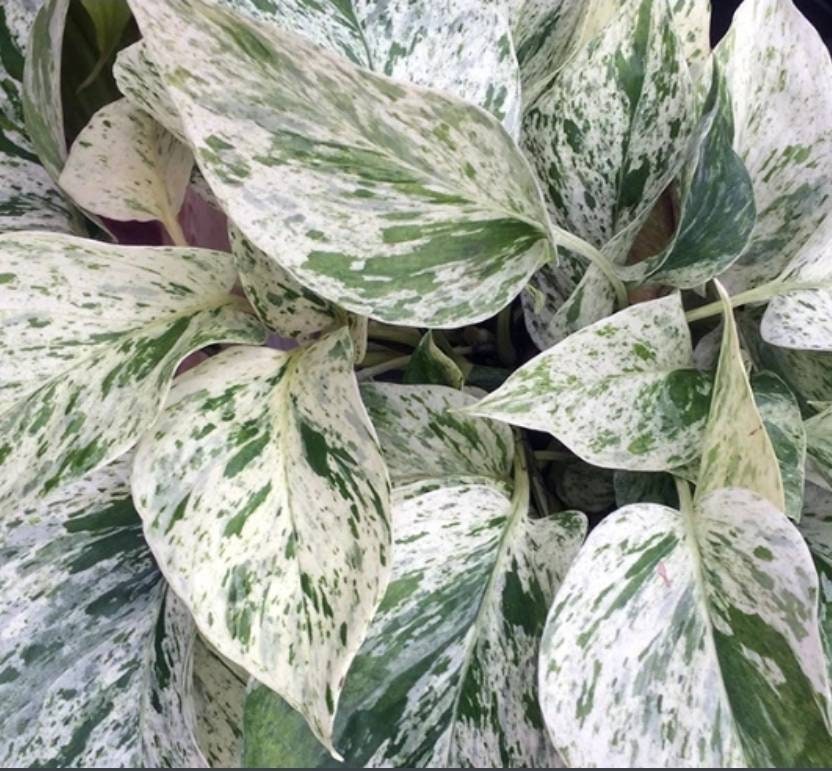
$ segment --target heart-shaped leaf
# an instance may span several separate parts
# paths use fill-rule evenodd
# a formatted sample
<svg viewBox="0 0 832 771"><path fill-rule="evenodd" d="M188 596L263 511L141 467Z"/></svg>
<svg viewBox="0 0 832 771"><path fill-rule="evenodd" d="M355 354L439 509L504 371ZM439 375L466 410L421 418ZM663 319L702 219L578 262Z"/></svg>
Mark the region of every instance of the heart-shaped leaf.
<svg viewBox="0 0 832 771"><path fill-rule="evenodd" d="M732 294L772 280L796 257L814 231L832 212L832 179L827 172L832 158L832 95L826 84L832 80L832 61L823 40L792 3L766 0L746 0L735 14L731 28L716 50L724 67L735 120L734 147L744 161L752 179L758 219L744 253L722 280Z"/></svg>
<svg viewBox="0 0 832 771"><path fill-rule="evenodd" d="M619 510L594 529L566 577L548 619L541 654L541 705L555 744L569 766L762 767L827 766L832 760L832 747L827 716L829 688L818 625L818 583L809 552L794 527L771 503L745 489L715 490L701 496L695 509L683 506L682 512L654 504L635 504Z"/></svg>
<svg viewBox="0 0 832 771"><path fill-rule="evenodd" d="M240 299L229 294L236 277L229 255L205 250L122 247L57 234L11 233L0 236L0 324L2 331L0 366L0 511L18 508L28 499L38 497L113 460L129 449L156 418L178 363L191 352L216 342L261 342L265 334L255 318L245 311Z"/></svg>
<svg viewBox="0 0 832 771"><path fill-rule="evenodd" d="M690 335L678 294L629 307L580 331L531 360L471 410L475 414L550 433L588 463L601 467L651 471L668 470L689 462L698 456L712 389L708 377L692 369L692 353Z"/></svg>
<svg viewBox="0 0 832 771"><path fill-rule="evenodd" d="M711 71L711 85L703 106L701 118L679 180L679 211L676 231L669 244L658 253L634 265L620 268L619 275L629 281L648 281L684 288L696 288L726 270L742 253L754 227L756 216L753 187L744 163L732 146L734 135L732 108L725 81L718 62L714 62Z"/></svg>
<svg viewBox="0 0 832 771"><path fill-rule="evenodd" d="M526 162L497 121L483 111L449 96L392 81L357 67L271 25L259 24L196 0L142 0L133 6L156 64L177 107L203 173L232 220L252 242L314 292L359 314L408 325L453 326L489 317L516 295L534 271L552 256L551 229L536 182Z"/></svg>
<svg viewBox="0 0 832 771"><path fill-rule="evenodd" d="M120 461L72 484L39 506L0 518L0 621L4 630L0 644L0 734L4 766L113 767L205 766L205 761L191 733L196 708L191 698L191 650L195 628L175 596L168 594L142 534L141 521L132 506L128 483L128 463Z"/></svg>
<svg viewBox="0 0 832 771"><path fill-rule="evenodd" d="M97 112L75 141L60 177L60 186L82 208L115 220L161 221L175 242L185 246L185 238L177 218L183 203L193 167L193 157L190 150L147 114L135 108L125 98L107 105Z"/></svg>
<svg viewBox="0 0 832 771"><path fill-rule="evenodd" d="M36 6L21 0L9 0L0 9L0 38L3 42L3 55L0 59L0 80L4 86L0 90L0 231L38 229L62 232L71 232L72 214L61 194L40 162L26 127L23 111L23 88L24 66L30 31L36 17Z"/></svg>
<svg viewBox="0 0 832 771"><path fill-rule="evenodd" d="M365 642L350 671L336 722L336 744L352 766L551 766L559 762L540 727L534 676L537 646L546 607L585 533L586 519L571 511L536 520L528 519L528 477L519 468L510 487L504 477L511 469L510 432L498 424L449 412L473 401L471 397L447 387L376 384L362 388L394 477L403 483L394 490L393 505L396 546L392 580ZM322 764L303 736L292 748L286 738L296 736L296 720L282 702L255 690L246 708L245 762L250 765ZM465 437L476 447L474 454L461 453L460 438Z"/></svg>
<svg viewBox="0 0 832 771"><path fill-rule="evenodd" d="M147 539L172 588L186 601L201 631L218 651L280 694L305 715L319 740L330 746L332 723L344 676L362 640L389 578L390 556L388 477L373 430L360 399L353 371L353 346L344 328L307 347L284 352L263 348L233 348L189 371L175 385L163 415L139 446L132 482L136 504L144 520Z"/></svg>

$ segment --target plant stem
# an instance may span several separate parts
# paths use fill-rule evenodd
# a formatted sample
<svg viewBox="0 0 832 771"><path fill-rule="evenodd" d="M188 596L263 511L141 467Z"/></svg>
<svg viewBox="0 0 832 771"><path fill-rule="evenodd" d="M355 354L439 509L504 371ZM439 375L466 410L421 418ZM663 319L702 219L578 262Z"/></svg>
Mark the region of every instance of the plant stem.
<svg viewBox="0 0 832 771"><path fill-rule="evenodd" d="M690 513L693 509L693 501L690 486L687 480L678 477L674 477L674 482L675 482L680 504L680 511Z"/></svg>
<svg viewBox="0 0 832 771"><path fill-rule="evenodd" d="M578 237L558 228L556 239L557 244L580 254L601 270L613 288L616 296L618 308L622 309L627 307L629 303L627 290L623 281L618 277L613 266L601 252L589 243Z"/></svg>
<svg viewBox="0 0 832 771"><path fill-rule="evenodd" d="M363 381L384 373L404 368L409 362L412 356L406 355L391 359L373 366L363 368L357 374L358 379Z"/></svg>
<svg viewBox="0 0 832 771"><path fill-rule="evenodd" d="M189 246L188 242L180 225L176 216L171 216L166 218L163 224L167 231L174 245L178 247L185 247Z"/></svg>
<svg viewBox="0 0 832 771"><path fill-rule="evenodd" d="M762 302L776 296L794 291L832 288L832 282L828 281L804 282L783 282L775 280L752 289L737 294L730 298L730 305L734 308L751 303ZM723 307L721 301L717 301L692 310L686 313L686 318L689 323L711 317L722 313Z"/></svg>

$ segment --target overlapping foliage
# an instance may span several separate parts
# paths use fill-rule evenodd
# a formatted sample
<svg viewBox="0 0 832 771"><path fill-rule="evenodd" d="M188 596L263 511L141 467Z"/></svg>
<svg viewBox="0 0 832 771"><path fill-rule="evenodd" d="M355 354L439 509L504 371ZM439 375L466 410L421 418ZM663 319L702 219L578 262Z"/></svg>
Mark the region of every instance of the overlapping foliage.
<svg viewBox="0 0 832 771"><path fill-rule="evenodd" d="M5 766L479 766L832 766L832 62L819 36L789 0L744 0L727 35L711 51L708 0L5 0L0 13L0 754Z"/></svg>

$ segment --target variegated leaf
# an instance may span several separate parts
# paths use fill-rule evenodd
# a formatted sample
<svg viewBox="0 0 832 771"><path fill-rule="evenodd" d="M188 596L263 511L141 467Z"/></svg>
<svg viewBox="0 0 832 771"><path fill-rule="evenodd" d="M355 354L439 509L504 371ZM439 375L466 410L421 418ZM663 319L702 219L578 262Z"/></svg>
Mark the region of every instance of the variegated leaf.
<svg viewBox="0 0 832 771"><path fill-rule="evenodd" d="M720 67L716 62L711 69L711 86L704 104L701 118L678 183L680 200L677 229L669 244L658 253L634 265L620 268L619 275L629 281L645 281L685 288L699 286L726 270L742 253L754 227L756 216L752 183L743 162L732 146L734 132L731 102Z"/></svg>
<svg viewBox="0 0 832 771"><path fill-rule="evenodd" d="M500 119L513 136L518 135L520 115L520 82L517 62L512 43L509 15L502 2L483 2L479 0L445 0L439 6L427 0L397 0L381 3L370 0L343 0L339 2L311 3L300 0L274 0L266 4L256 0L219 0L215 4L261 22L273 24L304 36L326 49L344 56L354 64L398 80L447 92L486 109Z"/></svg>
<svg viewBox="0 0 832 771"><path fill-rule="evenodd" d="M670 5L673 16L673 25L694 80L701 72L705 65L710 53L711 0L671 0Z"/></svg>
<svg viewBox="0 0 832 771"><path fill-rule="evenodd" d="M429 384L450 386L459 390L464 386L465 376L455 360L440 348L435 341L432 334L429 330L422 338L413 352L410 360L403 373L403 382L407 384Z"/></svg>
<svg viewBox="0 0 832 771"><path fill-rule="evenodd" d="M164 584L144 540L140 521L130 501L127 462L121 461L71 485L40 505L0 518L0 702L0 757L5 767L114 767L202 766L206 765L190 731L194 707L190 697L192 623L172 595L166 604Z"/></svg>
<svg viewBox="0 0 832 771"><path fill-rule="evenodd" d="M158 69L150 57L147 45L142 39L121 50L118 54L113 69L113 74L120 90L124 95L136 108L144 111L164 126L170 133L181 141L186 142L184 129L175 106L167 92Z"/></svg>
<svg viewBox="0 0 832 771"><path fill-rule="evenodd" d="M552 434L588 463L601 467L650 471L669 470L697 458L710 400L710 378L692 369L692 352L690 335L679 295L672 295L631 307L574 334L517 370L503 385L472 408L472 413Z"/></svg>
<svg viewBox="0 0 832 771"><path fill-rule="evenodd" d="M30 35L26 56L22 96L27 132L41 163L53 180L57 180L66 158L67 150L65 137L61 88L61 72L64 29L70 0L45 0L35 18Z"/></svg>
<svg viewBox="0 0 832 771"><path fill-rule="evenodd" d="M829 686L818 627L818 582L808 549L790 522L766 500L745 489L714 490L701 497L695 511L685 506L681 512L655 504L636 504L621 509L594 529L566 577L547 621L541 657L541 703L552 738L569 765L611 767L783 767L828 766L832 760L832 746L827 715Z"/></svg>
<svg viewBox="0 0 832 771"><path fill-rule="evenodd" d="M570 511L541 520L529 520L526 515L527 490L516 492L513 501L494 483L460 482L437 488L433 483L419 482L399 488L393 497L397 546L393 578L365 643L350 671L337 721L338 744L350 766L474 767L559 766L560 762L542 732L534 685L535 653L546 606L584 536L586 519ZM260 730L250 733L248 713L245 762L249 765L320 765L322 760L297 733L292 715L283 704L255 691Z"/></svg>
<svg viewBox="0 0 832 771"><path fill-rule="evenodd" d="M674 32L670 5L662 0L627 0L592 42L573 56L524 118L524 141L544 184L557 224L600 248L618 234L641 222L678 170L695 121L693 92L683 50Z"/></svg>
<svg viewBox="0 0 832 771"><path fill-rule="evenodd" d="M58 234L10 233L0 236L0 325L3 329L0 362L0 512L13 509L115 459L129 449L156 418L178 363L191 352L215 342L261 342L265 336L256 319L244 310L240 299L229 295L236 277L229 255L211 251L141 247L120 247Z"/></svg>
<svg viewBox="0 0 832 771"><path fill-rule="evenodd" d="M770 344L786 348L821 351L832 351L832 215L812 233L795 258L775 281L782 291L771 299L762 318L761 335Z"/></svg>
<svg viewBox="0 0 832 771"><path fill-rule="evenodd" d="M514 439L510 428L499 422L472 418L459 412L466 407L470 407L476 399L455 389L439 386L422 386L370 383L362 385L361 394L379 437L384 457L394 486L400 486L420 481L431 481L438 484L446 477L456 481L463 477L471 481L484 478L505 485L511 483L514 460Z"/></svg>
<svg viewBox="0 0 832 771"><path fill-rule="evenodd" d="M581 48L615 14L617 3L613 0L594 0L590 3L583 0L510 0L514 42L520 67L524 106L531 105L553 78L569 57Z"/></svg>
<svg viewBox="0 0 832 771"><path fill-rule="evenodd" d="M795 522L799 521L802 509L807 445L807 434L796 398L790 389L781 379L771 372L760 372L750 378L753 397L771 443L779 467L783 488L785 506L784 511Z"/></svg>
<svg viewBox="0 0 832 771"><path fill-rule="evenodd" d="M171 586L188 604L201 631L216 649L302 711L318 738L330 747L332 723L344 676L362 640L389 577L388 478L374 432L359 397L353 370L353 345L344 328L307 347L281 353L267 348L233 348L207 361L178 380L160 420L139 445L132 482L136 504L144 520L147 538Z"/></svg>
<svg viewBox="0 0 832 771"><path fill-rule="evenodd" d="M807 442L807 452L810 470L819 477L818 481L832 491L832 408L829 408L806 421L805 427Z"/></svg>
<svg viewBox="0 0 832 771"><path fill-rule="evenodd" d="M521 296L527 330L538 348L544 350L558 344L572 334L612 314L615 309L616 296L612 285L597 266L591 265L585 268L581 264L578 270L584 271L577 284L573 285L570 278L573 271L563 267L564 258L561 265L550 263L535 274ZM563 291L570 286L574 286L571 290Z"/></svg>
<svg viewBox="0 0 832 771"><path fill-rule="evenodd" d="M820 631L826 654L827 670L832 678L832 492L807 483L805 504L799 528L810 550L819 579L819 611Z"/></svg>
<svg viewBox="0 0 832 771"><path fill-rule="evenodd" d="M730 300L719 282L714 281L723 306L723 336L710 411L702 451L702 460L695 494L699 500L712 491L728 488L745 488L766 499L779 511L785 511L785 498L783 481L773 445L755 400L743 362L737 329Z"/></svg>
<svg viewBox="0 0 832 771"><path fill-rule="evenodd" d="M247 686L249 679L246 674L218 654L197 633L193 651L193 692L195 719L194 731L198 744L211 768L240 768L242 756L243 711Z"/></svg>
<svg viewBox="0 0 832 771"><path fill-rule="evenodd" d="M552 256L552 231L533 173L509 137L491 116L452 97L395 82L360 69L275 26L256 23L196 0L139 0L133 7L154 59L179 112L203 173L232 220L252 242L310 289L356 313L407 325L454 326L489 317L516 295L533 272Z"/></svg>
<svg viewBox="0 0 832 771"><path fill-rule="evenodd" d="M193 157L189 149L146 113L134 108L127 99L121 99L107 105L99 110L75 141L60 177L60 186L82 208L115 220L161 221L173 240L180 245L187 245L177 218L183 203L193 167Z"/></svg>
<svg viewBox="0 0 832 771"><path fill-rule="evenodd" d="M770 345L761 338L758 312L745 311L737 315L741 328L742 336L755 365L760 369L771 370L787 383L797 397L803 410L814 403L832 402L832 352L820 351L804 351Z"/></svg>
<svg viewBox="0 0 832 771"><path fill-rule="evenodd" d="M790 0L746 0L735 14L732 27L716 50L724 66L735 119L734 145L750 172L756 200L757 222L745 252L722 280L732 294L775 278L800 251L808 239L832 211L832 178L827 171L832 160L832 93L827 85L832 79L832 62L823 40Z"/></svg>
<svg viewBox="0 0 832 771"><path fill-rule="evenodd" d="M38 229L67 232L71 230L72 215L60 192L40 163L25 126L23 107L22 83L24 74L24 61L30 30L35 18L39 3L34 0L7 0L0 9L0 37L3 53L0 63L0 178L0 231Z"/></svg>

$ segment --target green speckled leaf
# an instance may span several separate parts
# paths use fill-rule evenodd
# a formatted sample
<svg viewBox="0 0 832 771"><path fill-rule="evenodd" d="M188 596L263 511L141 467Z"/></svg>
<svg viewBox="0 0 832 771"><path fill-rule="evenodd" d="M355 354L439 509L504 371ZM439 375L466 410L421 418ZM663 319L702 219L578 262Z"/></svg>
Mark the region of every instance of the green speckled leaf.
<svg viewBox="0 0 832 771"><path fill-rule="evenodd" d="M348 331L342 329L307 347L283 353L266 348L237 347L224 352L183 375L174 386L165 411L139 445L132 482L137 507L144 519L146 536L170 585L187 603L201 632L215 648L303 712L319 739L328 744L343 679L387 584L391 560L387 472L371 425L359 397L353 370L353 348Z"/></svg>
<svg viewBox="0 0 832 771"><path fill-rule="evenodd" d="M818 226L832 213L832 178L827 171L832 160L832 93L827 84L832 81L832 61L823 40L790 0L746 0L734 16L732 27L716 50L724 66L735 120L734 147L745 162L753 182L758 219L746 251L722 280L732 294L775 278L798 253Z"/></svg>
<svg viewBox="0 0 832 771"><path fill-rule="evenodd" d="M693 93L683 50L674 32L670 5L662 0L627 0L600 33L573 57L527 113L524 120L524 141L547 191L556 223L600 249L618 234L641 222L680 167L695 120Z"/></svg>
<svg viewBox="0 0 832 771"><path fill-rule="evenodd" d="M22 94L27 133L42 164L53 180L57 180L66 158L67 151L65 138L61 89L61 71L64 29L70 0L45 0L34 20L27 50Z"/></svg>
<svg viewBox="0 0 832 771"><path fill-rule="evenodd" d="M519 292L532 273L552 256L552 231L534 175L512 141L492 116L453 97L379 77L272 25L258 24L195 0L140 0L133 8L170 94L176 104L202 172L232 220L251 241L311 290L359 314L406 325L456 326L491 316Z"/></svg>
<svg viewBox="0 0 832 771"><path fill-rule="evenodd" d="M711 406L702 452L702 458L696 490L697 501L712 491L727 488L746 488L767 499L778 511L785 511L784 486L776 454L762 417L756 404L743 361L736 324L729 298L719 282L714 281L723 306L723 335Z"/></svg>
<svg viewBox="0 0 832 771"><path fill-rule="evenodd" d="M366 640L349 673L336 723L336 745L352 766L454 767L551 766L560 764L542 732L534 683L537 640L548 605L585 533L586 519L572 511L533 521L527 518L528 483L522 470L512 496L504 483L487 474L504 464L501 455L462 465L450 455L444 468L425 468L422 456L414 449L410 469L395 445L386 454L394 467L404 466L402 478L421 479L395 488L393 505L396 546L392 580ZM308 738L298 737L295 720L282 702L255 690L247 704L246 765L320 765ZM393 426L406 409L400 434L421 418L423 436L429 436L444 403L455 404L472 398L448 388L376 384L363 389L377 424ZM486 422L473 418L458 418L484 439L491 430ZM486 453L489 441L476 445Z"/></svg>
<svg viewBox="0 0 832 771"><path fill-rule="evenodd" d="M429 384L449 386L458 389L463 387L465 380L465 376L455 361L437 345L430 330L422 338L414 351L408 364L403 373L403 382L407 384Z"/></svg>
<svg viewBox="0 0 832 771"><path fill-rule="evenodd" d="M232 224L229 228L229 239L235 262L245 294L266 326L280 336L304 343L315 339L322 333L347 324L353 335L356 361L360 362L366 353L367 337L366 318L350 314L335 304L321 298L306 288L275 262L255 246Z"/></svg>
<svg viewBox="0 0 832 771"><path fill-rule="evenodd" d="M832 493L807 483L805 504L799 528L811 552L819 580L819 609L820 631L826 654L827 670L832 678Z"/></svg>
<svg viewBox="0 0 832 771"><path fill-rule="evenodd" d="M544 350L558 344L572 334L612 314L615 309L616 296L612 285L597 266L589 265L576 285L571 279L572 270L550 263L532 276L529 284L521 295L526 326L531 338L540 349ZM579 271L584 269L581 264Z"/></svg>
<svg viewBox="0 0 832 771"><path fill-rule="evenodd" d="M236 277L229 255L205 250L140 247L122 247L56 234L10 233L0 236L0 321L2 348L0 359L0 513L13 509L115 459L129 449L156 418L178 363L191 352L216 342L262 342L263 329L230 292Z"/></svg>
<svg viewBox="0 0 832 771"><path fill-rule="evenodd" d="M619 275L627 280L642 280L684 288L697 287L726 270L743 252L755 223L756 215L752 183L744 164L732 146L734 132L731 102L720 67L716 63L711 69L711 84L696 133L678 181L680 198L677 230L669 244L659 253L637 264L620 269Z"/></svg>
<svg viewBox="0 0 832 771"><path fill-rule="evenodd" d="M0 58L0 150L0 231L38 229L67 232L71 230L71 213L61 194L39 161L25 125L22 89L25 56L29 34L39 4L33 0L7 0L0 9L0 44L3 54Z"/></svg>
<svg viewBox="0 0 832 771"><path fill-rule="evenodd" d="M142 39L123 49L118 53L113 69L113 74L119 89L134 106L150 115L181 141L186 142L184 129L175 106L167 92L158 69L150 57L147 46Z"/></svg>
<svg viewBox="0 0 832 771"><path fill-rule="evenodd" d="M803 503L803 493L805 478L804 470L806 461L807 434L796 398L787 385L773 373L763 372L752 375L751 384L754 400L772 445L779 466L783 487L785 503L785 513L795 522L799 521Z"/></svg>
<svg viewBox="0 0 832 771"><path fill-rule="evenodd" d="M574 334L521 367L498 390L484 398L471 412L552 434L585 461L600 467L650 471L668 470L692 461L698 456L710 398L710 378L692 369L691 339L678 294L631 307Z"/></svg>
<svg viewBox="0 0 832 771"><path fill-rule="evenodd" d="M816 480L832 490L832 407L805 421L809 470L820 478Z"/></svg>
<svg viewBox="0 0 832 771"><path fill-rule="evenodd" d="M541 649L541 703L551 735L568 765L578 767L827 767L832 761L832 745L827 716L829 685L818 626L818 582L808 549L790 522L766 500L745 489L715 490L702 497L694 511L686 506L681 512L654 504L635 504L619 510L594 529L566 577L549 615Z"/></svg>
<svg viewBox="0 0 832 771"><path fill-rule="evenodd" d="M616 0L534 0L510 0L514 42L520 67L524 105L531 105L552 79L570 56L580 49L614 15L617 4Z"/></svg>
<svg viewBox="0 0 832 771"><path fill-rule="evenodd" d="M673 508L678 508L679 501L673 475L665 472L635 472L620 470L614 472L614 485L616 504L619 508L632 504L645 503L653 503Z"/></svg>
<svg viewBox="0 0 832 771"><path fill-rule="evenodd" d="M120 99L100 109L74 142L60 178L60 186L79 206L96 214L117 220L162 221L174 241L184 241L177 218L183 202L193 167L193 157L190 150L147 114L133 107L127 99Z"/></svg>
<svg viewBox="0 0 832 771"><path fill-rule="evenodd" d="M256 20L272 24L302 35L328 50L346 57L354 64L398 80L447 92L486 109L500 119L513 136L518 133L520 114L520 84L518 67L511 36L509 15L501 2L483 2L479 0L444 0L439 5L431 0L341 0L311 3L306 0L218 0L215 4Z"/></svg>
<svg viewBox="0 0 832 771"><path fill-rule="evenodd" d="M420 481L467 478L484 478L506 484L511 482L514 459L514 441L511 428L499 422L470 417L459 412L476 401L472 396L451 388L440 386L397 385L384 383L368 383L361 386L361 394L379 437L386 464L395 487Z"/></svg>
<svg viewBox="0 0 832 771"><path fill-rule="evenodd" d="M794 291L785 291L770 300L761 321L761 334L768 343L785 348L818 351L832 351L832 216L830 216L809 238L795 258L776 280L786 290L791 286L797 285ZM816 287L800 289L800 285Z"/></svg>
<svg viewBox="0 0 832 771"><path fill-rule="evenodd" d="M120 461L74 483L36 507L0 518L0 626L0 759L4 767L157 767L161 764L183 767L206 765L190 731L194 708L190 698L192 624L172 595L166 603L164 585L143 537L141 522L130 501L127 462Z"/></svg>

